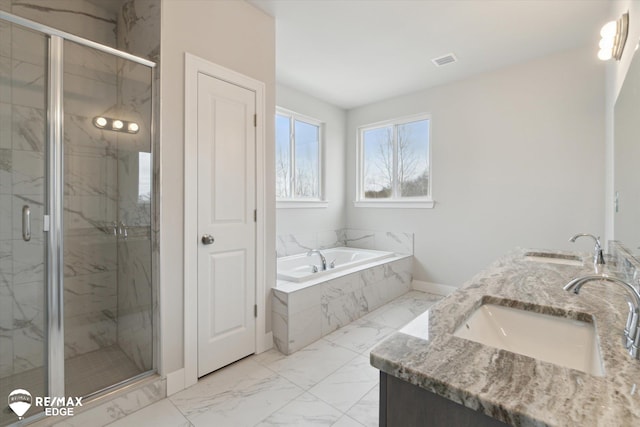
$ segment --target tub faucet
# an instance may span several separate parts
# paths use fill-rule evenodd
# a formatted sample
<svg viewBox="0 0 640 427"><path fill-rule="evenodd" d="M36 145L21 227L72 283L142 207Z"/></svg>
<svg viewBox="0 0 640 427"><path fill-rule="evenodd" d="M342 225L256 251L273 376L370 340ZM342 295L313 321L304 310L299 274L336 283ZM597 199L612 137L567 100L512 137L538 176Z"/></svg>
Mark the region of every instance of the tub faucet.
<svg viewBox="0 0 640 427"><path fill-rule="evenodd" d="M327 270L327 264L325 256L324 256L320 250L316 249L312 249L307 252L307 256L310 256L316 253L320 256L322 264L322 270L325 271Z"/></svg>
<svg viewBox="0 0 640 427"><path fill-rule="evenodd" d="M605 264L602 247L599 238L591 234L584 233L580 233L573 236L569 241L574 242L580 237L589 237L593 238L595 242L594 255L594 263L596 266Z"/></svg>
<svg viewBox="0 0 640 427"><path fill-rule="evenodd" d="M639 321L640 309L640 294L630 283L618 278L609 276L605 274L599 275L591 275L575 278L565 285L563 289L567 291L572 291L578 295L582 286L588 282L595 281L605 281L618 284L624 287L627 291L630 297L628 302L629 308L629 313L624 331L625 345L630 355L636 359L640 359L640 354L639 350L640 344L640 325Z"/></svg>

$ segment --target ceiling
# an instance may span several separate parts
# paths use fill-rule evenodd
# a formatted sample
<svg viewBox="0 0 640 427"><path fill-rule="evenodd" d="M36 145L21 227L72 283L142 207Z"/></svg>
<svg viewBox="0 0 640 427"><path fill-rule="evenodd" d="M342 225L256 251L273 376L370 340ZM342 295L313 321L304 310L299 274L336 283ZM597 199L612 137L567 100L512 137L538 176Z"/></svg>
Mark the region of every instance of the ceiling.
<svg viewBox="0 0 640 427"><path fill-rule="evenodd" d="M600 27L607 21L618 17L611 16L612 0L248 0L276 19L276 73L278 82L345 109L352 108L395 96L466 78L472 75L568 49L583 46L593 46L594 59L597 52ZM430 60L449 53L456 54L458 62L438 68Z"/></svg>

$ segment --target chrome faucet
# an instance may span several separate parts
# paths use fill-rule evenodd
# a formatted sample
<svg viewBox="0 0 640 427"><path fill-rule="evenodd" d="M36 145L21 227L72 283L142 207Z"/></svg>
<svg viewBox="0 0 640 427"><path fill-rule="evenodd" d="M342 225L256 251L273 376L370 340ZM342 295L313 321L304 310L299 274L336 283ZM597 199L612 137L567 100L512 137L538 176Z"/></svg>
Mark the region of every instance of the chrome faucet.
<svg viewBox="0 0 640 427"><path fill-rule="evenodd" d="M605 264L602 247L599 238L591 234L584 233L580 233L573 236L569 241L574 242L580 237L589 237L593 238L595 242L594 255L594 265L603 265Z"/></svg>
<svg viewBox="0 0 640 427"><path fill-rule="evenodd" d="M310 256L315 253L316 253L320 256L322 264L322 270L325 271L327 270L327 264L325 256L324 256L320 250L316 249L312 249L307 252L306 256Z"/></svg>
<svg viewBox="0 0 640 427"><path fill-rule="evenodd" d="M629 313L624 331L625 345L630 355L636 359L640 359L640 354L639 350L640 344L640 325L639 321L640 309L640 294L632 285L621 279L603 274L599 275L590 275L577 278L572 280L564 286L563 290L572 291L578 295L582 286L588 282L595 281L605 281L619 284L625 288L630 296L628 303L629 307Z"/></svg>

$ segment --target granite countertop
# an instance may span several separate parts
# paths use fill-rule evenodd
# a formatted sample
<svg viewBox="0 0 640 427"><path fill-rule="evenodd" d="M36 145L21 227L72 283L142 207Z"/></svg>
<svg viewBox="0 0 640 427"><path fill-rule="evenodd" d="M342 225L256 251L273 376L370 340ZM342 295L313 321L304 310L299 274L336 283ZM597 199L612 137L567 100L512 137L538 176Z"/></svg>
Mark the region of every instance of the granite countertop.
<svg viewBox="0 0 640 427"><path fill-rule="evenodd" d="M397 332L371 351L371 365L386 373L514 426L640 426L640 361L631 358L622 344L622 332L627 318L628 308L625 290L619 286L602 282L586 283L579 296L561 289L571 278L595 273L589 255L584 257L584 267L530 261L524 257L525 249L517 249L489 266L456 291L439 302L402 332ZM605 373L603 378L456 337L451 335L483 301L581 320L593 320L596 326Z"/></svg>

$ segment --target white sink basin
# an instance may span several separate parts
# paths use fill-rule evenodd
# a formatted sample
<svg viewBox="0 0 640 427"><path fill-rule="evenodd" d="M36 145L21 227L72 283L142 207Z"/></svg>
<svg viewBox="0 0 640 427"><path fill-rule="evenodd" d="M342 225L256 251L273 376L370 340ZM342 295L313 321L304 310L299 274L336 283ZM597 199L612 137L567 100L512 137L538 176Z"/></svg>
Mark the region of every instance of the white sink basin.
<svg viewBox="0 0 640 427"><path fill-rule="evenodd" d="M549 263L567 265L582 266L583 262L581 258L577 256L553 253L541 252L528 252L524 254L525 259L529 261L544 263Z"/></svg>
<svg viewBox="0 0 640 427"><path fill-rule="evenodd" d="M455 336L493 347L524 355L561 366L579 370L597 376L605 376L594 324L492 304L483 304L454 332Z"/></svg>

